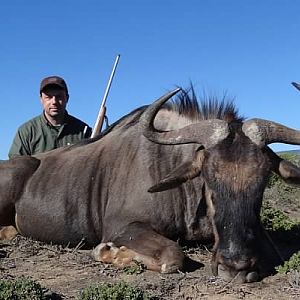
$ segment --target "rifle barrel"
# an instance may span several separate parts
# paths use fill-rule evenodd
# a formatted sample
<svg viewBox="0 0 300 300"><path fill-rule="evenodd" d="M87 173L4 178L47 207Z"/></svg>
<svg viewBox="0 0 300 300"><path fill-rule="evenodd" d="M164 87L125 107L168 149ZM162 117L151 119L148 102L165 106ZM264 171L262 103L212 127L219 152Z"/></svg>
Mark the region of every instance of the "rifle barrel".
<svg viewBox="0 0 300 300"><path fill-rule="evenodd" d="M104 115L106 110L105 106L107 97L111 86L112 81L114 77L115 72L118 62L120 58L120 55L117 55L108 83L105 91L96 121L92 132L91 138L95 137L99 132L101 132L102 127L104 118Z"/></svg>

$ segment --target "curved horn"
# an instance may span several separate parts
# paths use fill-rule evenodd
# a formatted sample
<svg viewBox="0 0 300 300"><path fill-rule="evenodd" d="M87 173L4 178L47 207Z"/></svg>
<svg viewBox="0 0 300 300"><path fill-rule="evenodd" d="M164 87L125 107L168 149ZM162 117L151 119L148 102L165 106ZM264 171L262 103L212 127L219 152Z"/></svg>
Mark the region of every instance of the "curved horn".
<svg viewBox="0 0 300 300"><path fill-rule="evenodd" d="M297 89L300 91L300 84L299 84L295 82L290 83Z"/></svg>
<svg viewBox="0 0 300 300"><path fill-rule="evenodd" d="M269 144L274 143L283 143L287 144L300 145L300 131L285 126L275 122L261 119L252 119L247 121L243 123L242 129L246 136L247 136L256 144L260 147L263 147Z"/></svg>
<svg viewBox="0 0 300 300"><path fill-rule="evenodd" d="M177 89L163 96L157 100L147 108L143 114L140 119L140 127L145 137L153 142L160 144L171 145L194 143L203 145L208 148L209 147L216 144L227 137L229 133L228 123L225 121L217 119L199 121L198 123L193 124L189 125L177 130L167 131L162 132L155 129L153 125L153 122L157 113L162 105L169 99L181 90Z"/></svg>

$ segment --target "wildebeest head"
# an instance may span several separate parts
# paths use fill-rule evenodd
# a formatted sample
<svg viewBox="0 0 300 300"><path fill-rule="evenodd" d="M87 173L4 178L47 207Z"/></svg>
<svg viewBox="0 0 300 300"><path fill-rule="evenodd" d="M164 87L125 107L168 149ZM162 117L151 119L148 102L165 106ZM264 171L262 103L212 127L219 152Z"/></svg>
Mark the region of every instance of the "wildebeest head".
<svg viewBox="0 0 300 300"><path fill-rule="evenodd" d="M215 242L212 263L213 271L229 278L240 276L242 281L256 281L263 238L263 232L260 220L260 211L264 192L269 176L273 170L289 182L299 184L300 169L277 156L267 145L274 142L279 142L291 144L300 144L300 132L270 121L259 119L244 120L238 117L234 107L230 107L221 114L212 114L206 119L200 120L196 123L189 125L177 130L167 131L159 131L154 128L153 121L162 104L177 93L179 89L167 94L148 107L140 121L144 136L151 141L159 144L170 145L186 144L191 143L200 144L191 161L185 161L164 178L156 185L150 188L149 192L157 192L176 187L188 180L201 176L205 183L205 197L207 204L209 216L213 227Z"/></svg>

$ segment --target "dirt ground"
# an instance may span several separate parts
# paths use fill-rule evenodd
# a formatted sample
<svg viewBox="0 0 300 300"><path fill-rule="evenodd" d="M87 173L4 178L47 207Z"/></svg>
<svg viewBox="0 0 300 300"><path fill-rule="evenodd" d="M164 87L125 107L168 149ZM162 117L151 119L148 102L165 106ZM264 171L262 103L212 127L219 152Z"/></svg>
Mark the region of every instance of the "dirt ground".
<svg viewBox="0 0 300 300"><path fill-rule="evenodd" d="M226 282L219 278L212 275L210 268L211 252L203 246L184 247L186 255L194 261L194 266L189 272L173 274L161 274L146 270L139 274L129 274L112 266L96 262L90 257L90 251L78 248L73 249L42 243L18 235L13 241L0 241L0 278L4 279L24 277L28 277L37 281L59 299L78 299L80 290L93 284L117 282L123 280L147 292L158 299L184 299L188 300L201 299L265 299L300 299L300 272L295 272L285 275L276 274L267 276L257 283L239 284L234 281ZM280 194L282 188L275 190L266 190L265 198L273 201L273 205L282 209L294 219L300 220L300 189L294 190L288 190L288 194ZM286 237L283 241L272 235L273 241L280 253L287 258L300 249L300 232Z"/></svg>
<svg viewBox="0 0 300 300"><path fill-rule="evenodd" d="M140 274L130 275L109 265L96 262L90 257L88 250L73 249L42 243L19 236L12 241L0 243L0 277L5 279L25 276L35 280L55 294L59 295L58 299L78 299L80 290L93 284L107 282L111 283L123 280L134 285L159 299L184 299L188 300L199 299L300 299L300 273L295 272L287 275L275 275L269 276L257 283L239 284L233 282L225 282L219 278L212 276L209 263L211 254L206 248L190 248L185 251L188 257L199 262L198 267L186 273L168 274L161 274L150 271L144 271Z"/></svg>

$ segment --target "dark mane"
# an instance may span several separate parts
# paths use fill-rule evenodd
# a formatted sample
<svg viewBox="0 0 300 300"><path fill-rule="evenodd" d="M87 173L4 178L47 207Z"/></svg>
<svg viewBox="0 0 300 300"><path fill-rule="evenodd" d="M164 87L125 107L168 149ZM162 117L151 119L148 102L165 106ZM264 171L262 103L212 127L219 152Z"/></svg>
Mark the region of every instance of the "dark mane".
<svg viewBox="0 0 300 300"><path fill-rule="evenodd" d="M181 115L189 119L197 121L197 120L212 119L220 119L228 121L236 121L241 122L245 118L239 115L233 99L229 99L225 94L221 100L214 96L207 97L206 95L199 99L196 94L192 83L188 89L183 89L169 102L163 106L166 109L177 112ZM138 108L124 116L112 124L97 136L96 137L83 140L67 148L70 149L92 143L97 141L117 127L123 127L124 129L133 126L139 122L140 117L147 107L147 105Z"/></svg>
<svg viewBox="0 0 300 300"><path fill-rule="evenodd" d="M187 89L183 89L175 98L172 103L168 103L165 107L170 110L176 111L181 115L193 120L216 119L220 119L228 121L238 121L240 122L244 120L244 117L240 116L236 107L234 103L234 99L230 99L225 94L222 99L219 99L215 96L207 96L205 95L201 98L197 98L193 85L192 85Z"/></svg>

